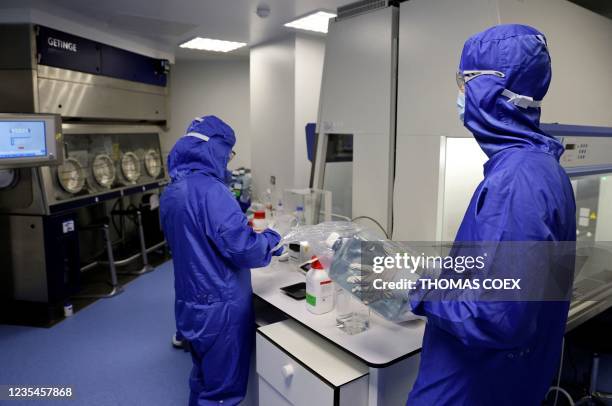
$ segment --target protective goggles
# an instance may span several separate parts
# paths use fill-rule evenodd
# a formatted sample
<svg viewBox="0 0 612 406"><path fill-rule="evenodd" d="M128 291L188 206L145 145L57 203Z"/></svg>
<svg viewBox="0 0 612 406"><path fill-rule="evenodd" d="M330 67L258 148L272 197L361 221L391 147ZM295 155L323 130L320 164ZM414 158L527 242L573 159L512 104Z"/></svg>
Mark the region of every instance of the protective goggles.
<svg viewBox="0 0 612 406"><path fill-rule="evenodd" d="M505 78L505 74L501 72L492 70L466 70L464 71L457 71L456 76L457 85L462 92L465 92L465 85L471 80L483 75L492 75L501 78ZM518 94L513 92L508 89L503 89L502 95L508 98L508 102L525 109L530 108L540 108L542 101L534 100L533 97Z"/></svg>
<svg viewBox="0 0 612 406"><path fill-rule="evenodd" d="M463 71L457 71L456 76L456 81L458 86L460 90L464 91L466 83L475 78L484 75L492 75L500 78L504 78L505 74L501 72L493 70L467 70Z"/></svg>
<svg viewBox="0 0 612 406"><path fill-rule="evenodd" d="M194 137L204 141L207 142L211 139L207 136L196 132L190 132L183 135L186 137ZM229 155L229 159L228 162L232 160L236 155L236 152L232 149Z"/></svg>

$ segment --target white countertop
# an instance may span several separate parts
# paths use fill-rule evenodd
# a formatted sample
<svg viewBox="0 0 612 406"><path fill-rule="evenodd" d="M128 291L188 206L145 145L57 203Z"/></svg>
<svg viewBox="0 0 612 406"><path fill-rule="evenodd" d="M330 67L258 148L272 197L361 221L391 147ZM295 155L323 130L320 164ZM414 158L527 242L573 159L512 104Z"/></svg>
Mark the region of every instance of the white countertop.
<svg viewBox="0 0 612 406"><path fill-rule="evenodd" d="M394 362L416 353L421 349L425 323L419 320L398 324L386 320L373 312L370 321L370 328L366 331L352 336L345 333L336 327L336 315L335 310L324 315L315 315L309 312L306 308L304 300L296 300L284 294L279 288L296 283L305 281L305 274L292 262L279 262L275 257L269 267L252 269L252 282L254 294L280 310L287 315L360 359L370 366L375 367L384 367Z"/></svg>

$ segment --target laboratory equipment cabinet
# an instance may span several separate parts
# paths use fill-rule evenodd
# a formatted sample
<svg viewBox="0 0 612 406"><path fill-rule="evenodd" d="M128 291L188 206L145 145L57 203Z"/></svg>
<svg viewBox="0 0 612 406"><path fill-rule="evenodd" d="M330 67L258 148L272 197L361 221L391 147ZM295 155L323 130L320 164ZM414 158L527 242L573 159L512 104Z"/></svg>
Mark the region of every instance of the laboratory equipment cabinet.
<svg viewBox="0 0 612 406"><path fill-rule="evenodd" d="M4 166L0 168L0 290L0 320L4 320L3 313L5 309L40 308L46 314L60 314L65 301L78 292L83 296L79 284L86 280L78 276L104 263L122 266L142 257L143 269L149 269L145 253L164 245L159 226L157 197L167 178L159 135L168 124L167 104L169 63L165 60L141 55L69 33L34 24L0 24L0 46L8 53L0 61L0 111L35 116L42 114L52 115L58 119L57 134L63 134L54 157L60 158L58 164ZM158 236L158 241L149 241L149 247L142 247L145 234ZM112 259L113 244L126 251ZM139 254L133 254L132 245L139 245Z"/></svg>

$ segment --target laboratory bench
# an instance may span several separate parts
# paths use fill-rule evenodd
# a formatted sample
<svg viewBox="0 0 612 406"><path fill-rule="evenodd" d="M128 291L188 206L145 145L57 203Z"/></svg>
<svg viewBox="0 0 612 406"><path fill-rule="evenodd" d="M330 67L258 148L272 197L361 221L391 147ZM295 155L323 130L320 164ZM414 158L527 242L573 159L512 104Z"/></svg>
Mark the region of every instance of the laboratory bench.
<svg viewBox="0 0 612 406"><path fill-rule="evenodd" d="M293 262L282 262L275 258L267 268L252 269L252 282L258 327L256 337L256 370L260 405L311 405L314 400L316 405L366 405L371 406L404 405L417 376L425 322L418 320L399 324L391 322L372 312L369 329L359 334L348 335L336 326L336 310L318 316L307 311L304 300L297 300L285 294L281 288L305 281L305 273ZM590 290L588 296L574 294L565 331L570 331L609 308L611 303L609 299L610 286L600 283L601 289L596 291ZM574 290L580 294L581 282L575 284Z"/></svg>
<svg viewBox="0 0 612 406"><path fill-rule="evenodd" d="M304 300L295 300L281 291L282 287L305 281L305 273L293 262L281 262L276 257L268 267L252 270L252 282L256 303L256 315L259 325L256 336L256 365L259 405L366 405L370 406L393 405L404 405L417 375L425 323L419 320L398 324L388 321L372 312L369 330L350 336L336 327L336 310L322 315L311 314L306 308Z"/></svg>

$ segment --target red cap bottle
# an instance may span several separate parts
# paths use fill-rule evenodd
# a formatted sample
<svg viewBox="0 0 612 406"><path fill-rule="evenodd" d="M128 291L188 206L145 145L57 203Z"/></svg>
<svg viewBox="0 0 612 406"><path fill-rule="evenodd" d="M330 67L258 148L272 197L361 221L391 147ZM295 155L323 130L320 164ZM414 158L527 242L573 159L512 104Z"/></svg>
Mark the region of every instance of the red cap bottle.
<svg viewBox="0 0 612 406"><path fill-rule="evenodd" d="M324 270L324 268L316 256L313 256L311 259L315 260L311 263L311 268L319 270Z"/></svg>

